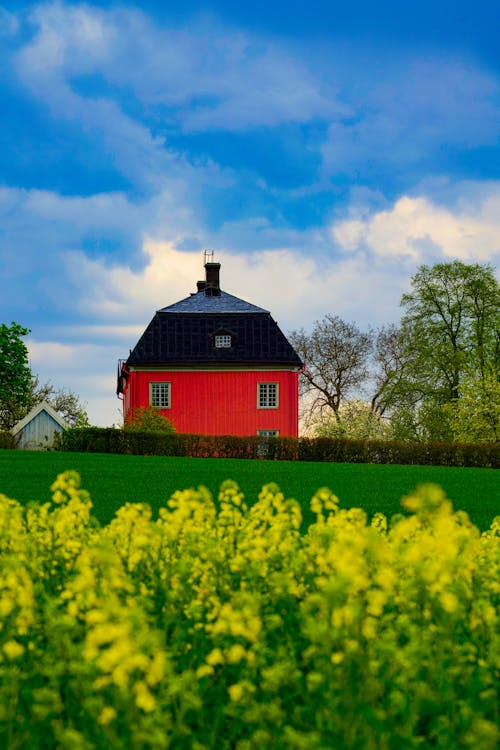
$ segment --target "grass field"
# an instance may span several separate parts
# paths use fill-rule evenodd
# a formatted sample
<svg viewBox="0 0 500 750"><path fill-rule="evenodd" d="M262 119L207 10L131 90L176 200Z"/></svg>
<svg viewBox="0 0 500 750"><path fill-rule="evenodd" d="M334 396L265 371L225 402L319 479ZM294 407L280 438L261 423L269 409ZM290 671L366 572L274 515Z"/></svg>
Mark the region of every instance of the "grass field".
<svg viewBox="0 0 500 750"><path fill-rule="evenodd" d="M50 486L58 473L72 468L81 475L83 487L90 492L94 505L94 512L102 523L108 522L120 506L127 501L148 502L155 510L165 502L175 490L204 485L216 496L221 483L228 478L238 482L249 503L253 503L264 483L276 482L287 497L295 497L303 507L305 522L309 523L309 500L318 487L327 486L338 496L343 507L363 507L370 515L378 511L390 516L400 511L400 499L419 484L429 482L441 484L456 509L464 509L481 530L488 528L493 518L500 513L500 473L490 469L444 467L263 461L227 459L208 459L147 456L20 451L2 450L0 454L0 492L22 502L37 500L44 502L50 498Z"/></svg>

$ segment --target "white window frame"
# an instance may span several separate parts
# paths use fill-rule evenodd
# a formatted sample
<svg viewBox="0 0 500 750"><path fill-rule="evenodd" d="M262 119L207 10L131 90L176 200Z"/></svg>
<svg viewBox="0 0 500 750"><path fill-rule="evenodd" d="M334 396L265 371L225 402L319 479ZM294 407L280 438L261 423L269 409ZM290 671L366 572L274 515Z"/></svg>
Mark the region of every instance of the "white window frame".
<svg viewBox="0 0 500 750"><path fill-rule="evenodd" d="M279 409L279 382L267 382L259 382L257 385L257 409Z"/></svg>
<svg viewBox="0 0 500 750"><path fill-rule="evenodd" d="M166 381L153 381L149 383L149 402L152 407L162 409L171 409L171 383Z"/></svg>
<svg viewBox="0 0 500 750"><path fill-rule="evenodd" d="M232 344L232 338L230 334L215 334L215 348L231 348Z"/></svg>
<svg viewBox="0 0 500 750"><path fill-rule="evenodd" d="M279 430L275 429L265 429L261 430L257 430L257 435L260 437L265 437L263 438L272 437L279 437Z"/></svg>

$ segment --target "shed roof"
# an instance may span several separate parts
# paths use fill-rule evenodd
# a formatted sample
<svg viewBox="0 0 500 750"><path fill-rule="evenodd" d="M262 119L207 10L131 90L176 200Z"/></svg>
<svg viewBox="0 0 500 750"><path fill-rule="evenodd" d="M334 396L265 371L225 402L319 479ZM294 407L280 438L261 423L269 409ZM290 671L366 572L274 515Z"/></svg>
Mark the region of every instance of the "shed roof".
<svg viewBox="0 0 500 750"><path fill-rule="evenodd" d="M11 429L11 433L15 435L19 432L42 412L44 411L58 424L64 429L67 429L68 425L65 421L54 409L47 401L42 401L31 409L26 416L14 425Z"/></svg>

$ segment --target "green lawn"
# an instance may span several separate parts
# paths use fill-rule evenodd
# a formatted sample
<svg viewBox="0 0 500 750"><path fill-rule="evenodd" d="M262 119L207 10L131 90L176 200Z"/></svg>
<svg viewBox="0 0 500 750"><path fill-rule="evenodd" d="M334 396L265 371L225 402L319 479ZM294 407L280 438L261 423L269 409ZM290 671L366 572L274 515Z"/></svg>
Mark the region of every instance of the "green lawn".
<svg viewBox="0 0 500 750"><path fill-rule="evenodd" d="M140 456L0 450L0 492L25 503L31 500L47 501L50 496L49 488L58 473L72 468L81 474L83 486L90 492L97 517L104 523L110 520L117 509L126 501L148 502L156 509L163 504L175 490L204 485L215 495L222 481L229 478L237 481L251 504L264 483L275 481L288 497L294 497L302 504L307 522L310 497L318 487L327 486L338 496L343 507L363 507L370 515L379 510L389 516L400 511L400 498L421 483L432 482L442 485L455 508L467 511L475 524L482 530L488 528L493 518L500 513L500 472L489 469L359 464L349 464L182 458L155 456Z"/></svg>

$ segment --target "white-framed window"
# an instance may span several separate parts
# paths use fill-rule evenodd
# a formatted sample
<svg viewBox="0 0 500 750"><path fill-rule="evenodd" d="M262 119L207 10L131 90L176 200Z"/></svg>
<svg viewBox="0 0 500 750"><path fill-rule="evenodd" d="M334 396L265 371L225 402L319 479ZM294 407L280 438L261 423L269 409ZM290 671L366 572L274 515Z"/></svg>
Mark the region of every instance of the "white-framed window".
<svg viewBox="0 0 500 750"><path fill-rule="evenodd" d="M275 429L266 429L262 430L257 430L257 435L260 437L278 437L279 435L279 430Z"/></svg>
<svg viewBox="0 0 500 750"><path fill-rule="evenodd" d="M230 348L232 343L231 339L231 335L227 334L216 334L215 337L215 348Z"/></svg>
<svg viewBox="0 0 500 750"><path fill-rule="evenodd" d="M279 396L279 384L274 382L265 382L257 384L257 407L261 409L274 409L278 408Z"/></svg>
<svg viewBox="0 0 500 750"><path fill-rule="evenodd" d="M170 408L171 402L171 382L150 382L150 406L161 408L163 409Z"/></svg>

